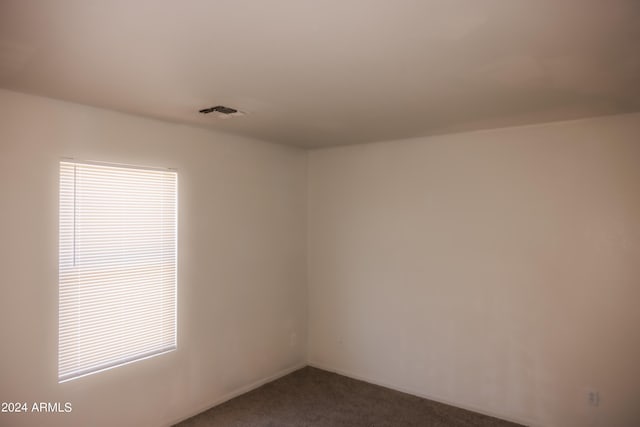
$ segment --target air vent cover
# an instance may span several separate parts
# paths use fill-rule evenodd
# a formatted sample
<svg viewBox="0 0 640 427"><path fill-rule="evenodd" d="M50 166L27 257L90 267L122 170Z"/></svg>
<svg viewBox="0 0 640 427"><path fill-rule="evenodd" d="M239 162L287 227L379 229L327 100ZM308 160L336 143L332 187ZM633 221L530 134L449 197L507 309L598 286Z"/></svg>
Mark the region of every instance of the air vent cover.
<svg viewBox="0 0 640 427"><path fill-rule="evenodd" d="M229 115L237 112L237 110L229 107L222 106L218 105L220 106L211 107L199 110L200 113L207 114L214 112L218 112Z"/></svg>
<svg viewBox="0 0 640 427"><path fill-rule="evenodd" d="M233 108L220 105L212 107L206 108L199 110L200 114L211 114L213 117L218 118L225 119L244 115L245 113Z"/></svg>

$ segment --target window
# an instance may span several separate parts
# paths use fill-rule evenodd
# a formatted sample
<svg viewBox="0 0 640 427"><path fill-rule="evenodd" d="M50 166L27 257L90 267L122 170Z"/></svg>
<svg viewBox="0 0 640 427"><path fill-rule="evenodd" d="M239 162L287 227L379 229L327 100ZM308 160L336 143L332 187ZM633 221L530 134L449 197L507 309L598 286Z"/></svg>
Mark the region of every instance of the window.
<svg viewBox="0 0 640 427"><path fill-rule="evenodd" d="M177 173L169 170L147 169L105 164L61 161L60 168L59 239L59 365L58 376L60 382L176 349L177 232Z"/></svg>

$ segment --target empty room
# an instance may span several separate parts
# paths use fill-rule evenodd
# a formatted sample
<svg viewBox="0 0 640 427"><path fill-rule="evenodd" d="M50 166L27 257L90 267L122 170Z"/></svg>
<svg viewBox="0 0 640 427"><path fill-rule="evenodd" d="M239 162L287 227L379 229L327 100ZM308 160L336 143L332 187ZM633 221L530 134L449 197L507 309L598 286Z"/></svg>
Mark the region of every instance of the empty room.
<svg viewBox="0 0 640 427"><path fill-rule="evenodd" d="M0 427L640 427L640 4L639 0L0 0Z"/></svg>

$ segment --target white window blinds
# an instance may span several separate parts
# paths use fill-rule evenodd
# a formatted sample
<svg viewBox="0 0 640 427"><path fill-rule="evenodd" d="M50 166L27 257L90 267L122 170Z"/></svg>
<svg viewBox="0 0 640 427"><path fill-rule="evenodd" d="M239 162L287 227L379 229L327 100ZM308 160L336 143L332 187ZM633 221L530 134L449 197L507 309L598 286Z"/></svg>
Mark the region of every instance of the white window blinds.
<svg viewBox="0 0 640 427"><path fill-rule="evenodd" d="M67 162L60 162L59 256L59 382L175 349L176 343L177 230L177 175L174 171L133 168L113 165Z"/></svg>

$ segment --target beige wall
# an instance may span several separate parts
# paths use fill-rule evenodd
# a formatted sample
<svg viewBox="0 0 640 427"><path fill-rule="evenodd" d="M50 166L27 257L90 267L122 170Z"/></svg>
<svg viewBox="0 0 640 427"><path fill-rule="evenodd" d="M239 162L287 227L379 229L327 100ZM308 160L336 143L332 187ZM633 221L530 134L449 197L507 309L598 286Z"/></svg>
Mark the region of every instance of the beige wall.
<svg viewBox="0 0 640 427"><path fill-rule="evenodd" d="M72 402L72 414L0 414L0 426L160 426L182 419L253 383L304 363L306 338L305 237L306 154L299 150L216 133L0 90L0 401L37 402ZM179 175L179 280L178 351L58 385L57 380L57 249L58 163L61 157L178 168Z"/></svg>
<svg viewBox="0 0 640 427"><path fill-rule="evenodd" d="M640 425L640 130L640 114L596 119L310 151L308 178L309 360L312 364L444 401L536 425L564 427L628 427ZM602 400L597 408L587 406L587 389L598 388Z"/></svg>

